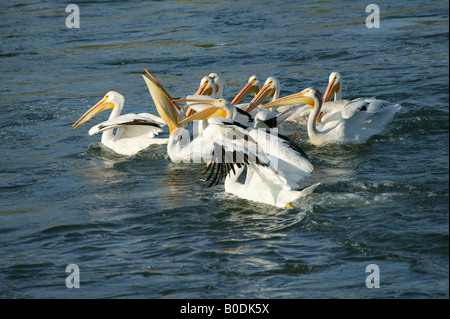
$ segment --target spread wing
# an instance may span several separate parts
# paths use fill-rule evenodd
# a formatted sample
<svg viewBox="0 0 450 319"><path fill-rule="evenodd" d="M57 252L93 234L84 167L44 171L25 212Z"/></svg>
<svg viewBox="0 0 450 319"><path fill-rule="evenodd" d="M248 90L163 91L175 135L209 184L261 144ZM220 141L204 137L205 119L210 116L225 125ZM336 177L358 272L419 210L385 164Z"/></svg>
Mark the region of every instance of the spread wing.
<svg viewBox="0 0 450 319"><path fill-rule="evenodd" d="M210 149L211 159L208 163L206 172L210 171L207 181L211 179L210 186L216 184L232 171L235 173L235 167L240 168L244 165L249 169L261 175L264 175L266 179L271 179L273 183L279 184L282 187L287 187L287 182L282 172L276 171L276 166L272 164L269 157L263 152L262 148L258 148L257 142L252 137L249 133L251 129L241 123L228 119L215 117L208 120L209 126L218 126L226 133L221 137L216 138L210 145Z"/></svg>
<svg viewBox="0 0 450 319"><path fill-rule="evenodd" d="M144 113L136 114L131 113L129 114L122 115L110 120L105 121L94 126L89 130L89 135L92 135L100 133L110 129L117 129L121 130L121 137L125 137L130 138L147 134L152 137L162 132L162 128L165 124L162 119L154 115L148 113Z"/></svg>
<svg viewBox="0 0 450 319"><path fill-rule="evenodd" d="M211 180L209 186L216 185L232 172L236 174L235 168L242 168L242 166L246 166L248 170L255 171L261 176L263 177L262 182L268 181L269 180L283 188L287 187L287 183L282 173L277 172L275 168L271 164L269 159L263 154L259 154L238 143L223 140L213 142L211 152L211 159L207 164L204 174L208 174L206 181Z"/></svg>

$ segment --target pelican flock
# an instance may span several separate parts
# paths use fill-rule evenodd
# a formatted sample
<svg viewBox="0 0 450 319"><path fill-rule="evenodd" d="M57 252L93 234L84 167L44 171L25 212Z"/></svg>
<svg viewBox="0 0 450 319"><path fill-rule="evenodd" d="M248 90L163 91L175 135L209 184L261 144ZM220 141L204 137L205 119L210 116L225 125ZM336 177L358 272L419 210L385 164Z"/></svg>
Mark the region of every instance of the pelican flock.
<svg viewBox="0 0 450 319"><path fill-rule="evenodd" d="M173 163L204 163L207 183L211 186L223 182L225 192L252 202L257 202L281 208L292 208L303 197L312 193L320 183L315 182L312 175L314 168L309 157L298 144L297 135L291 136L281 128L284 122L294 123L300 131L306 127L309 141L313 146L321 146L330 143L364 143L373 135L380 134L401 106L373 98L361 98L350 101L342 99L341 74L335 71L330 74L328 85L323 96L317 89L311 88L280 98L280 82L275 76L268 77L262 87L257 76L253 74L229 103L224 97L224 81L216 72L203 77L196 92L181 99L173 99L160 82L146 69L142 75L158 114L145 113L120 115L124 105L124 97L118 92L110 91L75 122L73 128L78 127L103 111L112 109L109 119L92 127L89 131L90 135L102 133L101 143L120 155L133 155L155 144L166 145L168 157ZM168 137L156 136L168 127ZM194 123L195 129L189 130L189 123ZM242 103L249 96L250 102Z"/></svg>

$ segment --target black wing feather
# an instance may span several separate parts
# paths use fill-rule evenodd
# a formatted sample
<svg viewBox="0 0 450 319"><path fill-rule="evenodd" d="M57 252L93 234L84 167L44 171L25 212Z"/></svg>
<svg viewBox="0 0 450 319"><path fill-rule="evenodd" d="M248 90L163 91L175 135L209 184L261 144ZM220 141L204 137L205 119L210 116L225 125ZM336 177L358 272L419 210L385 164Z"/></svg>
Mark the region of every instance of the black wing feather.
<svg viewBox="0 0 450 319"><path fill-rule="evenodd" d="M161 125L155 122L152 122L148 120L140 119L134 119L134 120L127 122L121 123L121 125L134 125L147 126L151 126L159 128L161 128ZM111 125L106 124L108 125L99 125L98 129L101 130Z"/></svg>
<svg viewBox="0 0 450 319"><path fill-rule="evenodd" d="M235 175L235 170L234 165L240 168L244 165L248 165L253 162L261 166L269 166L269 163L264 162L257 156L250 156L249 154L240 152L235 150L228 150L222 145L217 144L219 143L215 143L212 152L212 157L211 161L207 165L207 167L203 174L207 174L209 170L211 170L208 176L205 181L209 181L212 177L212 180L207 187L210 187L216 185L226 177L232 170Z"/></svg>
<svg viewBox="0 0 450 319"><path fill-rule="evenodd" d="M236 111L239 113L248 117L248 122L253 122L254 120L251 114L237 107L236 106Z"/></svg>
<svg viewBox="0 0 450 319"><path fill-rule="evenodd" d="M278 123L277 122L277 117L273 117L267 120L263 121L269 128L273 128L277 127Z"/></svg>

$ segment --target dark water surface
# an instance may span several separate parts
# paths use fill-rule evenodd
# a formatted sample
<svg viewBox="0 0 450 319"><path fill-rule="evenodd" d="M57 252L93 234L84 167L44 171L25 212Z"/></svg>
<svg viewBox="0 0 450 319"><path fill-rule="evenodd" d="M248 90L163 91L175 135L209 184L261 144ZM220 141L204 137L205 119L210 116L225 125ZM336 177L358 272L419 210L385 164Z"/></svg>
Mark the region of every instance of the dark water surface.
<svg viewBox="0 0 450 319"><path fill-rule="evenodd" d="M0 8L0 235L0 298L449 298L449 161L448 1L377 1L381 14L380 29L368 29L366 23L365 3L358 1L268 1L79 1L80 29L67 29L65 6L56 1L2 1ZM383 135L374 136L365 145L314 147L303 137L299 140L315 167L314 175L322 184L290 211L225 196L222 184L209 189L202 179L203 164L174 164L167 160L165 146L152 147L132 157L121 157L99 145L100 136L88 136L89 127L107 118L106 112L74 131L71 125L109 90L117 90L126 97L125 112L157 112L141 76L144 68L149 69L175 98L195 92L202 76L216 71L225 81L224 97L232 98L253 73L263 80L271 75L280 78L282 97L312 85L324 92L331 71L340 71L343 76L343 94L345 98L373 96L403 105ZM65 284L68 264L78 264L80 271L80 289L68 289ZM380 288L366 288L366 266L376 264L380 271Z"/></svg>

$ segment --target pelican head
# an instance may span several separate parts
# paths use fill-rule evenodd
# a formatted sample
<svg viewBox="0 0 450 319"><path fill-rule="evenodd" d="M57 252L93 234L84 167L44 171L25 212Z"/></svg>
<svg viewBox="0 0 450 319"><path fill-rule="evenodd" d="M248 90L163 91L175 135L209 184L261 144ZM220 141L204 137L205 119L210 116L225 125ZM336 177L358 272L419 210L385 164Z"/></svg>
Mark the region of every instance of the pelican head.
<svg viewBox="0 0 450 319"><path fill-rule="evenodd" d="M234 98L231 102L232 105L235 105L239 103L246 97L250 94L254 92L255 96L257 95L260 89L260 83L256 75L252 75L249 79L247 83L241 90Z"/></svg>
<svg viewBox="0 0 450 319"><path fill-rule="evenodd" d="M328 85L325 92L323 96L323 101L326 102L331 101L333 94L335 94L335 100L340 99L341 81L341 74L338 72L332 72L329 77L329 80Z"/></svg>
<svg viewBox="0 0 450 319"><path fill-rule="evenodd" d="M106 110L110 109L119 108L118 112L119 114L124 104L124 96L119 93L115 91L109 91L101 100L92 107L77 120L72 126L75 129L92 118L96 115Z"/></svg>
<svg viewBox="0 0 450 319"><path fill-rule="evenodd" d="M263 105L259 107L260 109L267 108L293 105L306 104L310 105L313 110L317 103L317 102L322 100L322 96L320 92L315 89L310 87L301 91L301 92L290 95L276 100L267 104Z"/></svg>
<svg viewBox="0 0 450 319"><path fill-rule="evenodd" d="M214 80L215 85L215 89L212 95L217 96L215 97L221 98L223 93L223 80L219 76L217 73L212 73L208 75Z"/></svg>
<svg viewBox="0 0 450 319"><path fill-rule="evenodd" d="M204 76L201 81L198 89L195 93L195 95L208 95L208 96L212 95L215 91L216 87L216 84L214 80L211 76Z"/></svg>
<svg viewBox="0 0 450 319"><path fill-rule="evenodd" d="M233 118L233 110L235 110L227 100L221 99L210 101L212 100L187 100L187 99L183 101L189 101L207 103L211 104L210 107L202 111L196 113L187 117L178 123L179 125L195 121L206 120L215 117L229 118Z"/></svg>
<svg viewBox="0 0 450 319"><path fill-rule="evenodd" d="M267 78L262 88L261 89L252 100L247 107L246 112L249 112L255 108L269 98L275 99L277 98L279 93L280 85L279 80L274 77L271 77Z"/></svg>

